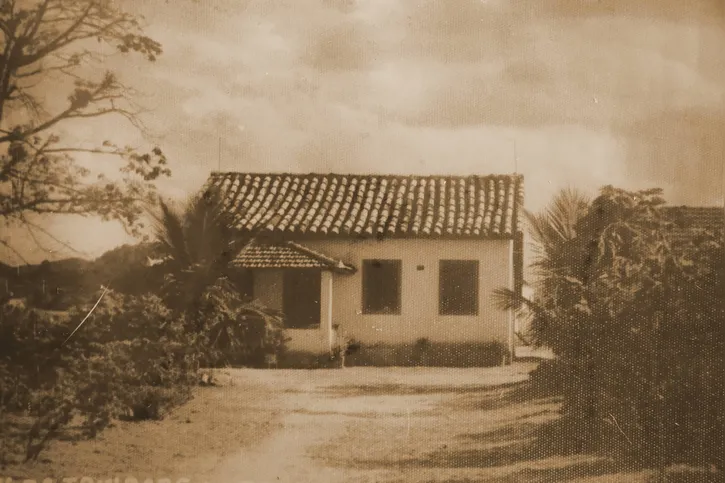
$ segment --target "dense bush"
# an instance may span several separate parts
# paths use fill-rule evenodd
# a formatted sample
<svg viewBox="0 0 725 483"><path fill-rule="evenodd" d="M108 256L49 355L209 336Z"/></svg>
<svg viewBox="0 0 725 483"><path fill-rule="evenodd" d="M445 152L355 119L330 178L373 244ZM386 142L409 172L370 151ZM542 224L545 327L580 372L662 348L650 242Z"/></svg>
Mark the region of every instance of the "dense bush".
<svg viewBox="0 0 725 483"><path fill-rule="evenodd" d="M267 354L279 356L284 351L285 339L281 313L248 299L239 283L239 269L233 266L233 260L250 240L240 237L218 191L208 190L189 201L181 213L162 202L157 227L158 251L164 261L155 269L165 274L164 281L159 290L165 303L187 320L189 331L205 336L205 363L210 366L229 365L262 366Z"/></svg>
<svg viewBox="0 0 725 483"><path fill-rule="evenodd" d="M187 313L191 325L190 330L203 335L205 343L204 350L204 364L209 367L230 366L264 367L266 355L281 356L285 348L286 336L284 332L282 314L253 301L245 301L234 286L223 281L219 281L202 294L199 306Z"/></svg>
<svg viewBox="0 0 725 483"><path fill-rule="evenodd" d="M425 339L421 339L411 344L391 344L383 343L366 345L362 344L358 350L346 357L346 366L395 366L408 367L417 366L440 367L489 367L501 365L508 351L504 344L496 342L432 342Z"/></svg>
<svg viewBox="0 0 725 483"><path fill-rule="evenodd" d="M532 329L536 342L551 347L560 359L549 375L559 376L565 395L564 415L584 437L583 442L593 448L616 448L647 464L658 465L680 462L722 465L723 403L723 296L723 258L722 233L690 231L684 243L671 236L672 224L662 211L660 193L655 190L632 193L608 187L568 225L550 213L534 220L535 236L543 250L537 264L540 278L536 301L524 301L533 314Z"/></svg>
<svg viewBox="0 0 725 483"><path fill-rule="evenodd" d="M163 204L156 246L146 247L143 251L123 250L103 262L121 265L114 280L125 294L109 292L101 297L97 305L78 305L62 318L36 307L55 307L44 290L27 298L35 307L5 304L0 313L0 464L25 452L25 460L35 459L42 448L77 419L85 436L93 436L116 418L146 419L163 417L166 411L191 397L191 385L197 382L199 366L231 365L264 366L265 355L282 353L285 341L280 314L244 298L233 282L233 268L229 263L248 240L237 239L217 196L208 193L192 200L184 214L178 214ZM160 263L148 268L141 262L152 253L163 258ZM38 274L44 282L50 273L49 264L44 264ZM133 282L136 277L146 278L144 283ZM79 322L84 325L76 332L71 332ZM83 294L83 290L75 290L74 297Z"/></svg>
<svg viewBox="0 0 725 483"><path fill-rule="evenodd" d="M18 457L18 451L23 451L25 460L34 459L47 443L59 435L72 420L79 420L84 435L92 437L110 423L113 418L161 418L168 409L190 398L190 386L195 383L199 362L198 337L185 331L185 321L178 319L155 296L127 297L108 292L102 299L80 330L67 340L74 327L85 317L91 307L80 307L61 317L17 303L4 305L0 314L0 437L0 463L4 464Z"/></svg>
<svg viewBox="0 0 725 483"><path fill-rule="evenodd" d="M346 367L353 367L357 366L372 367L489 367L501 365L507 356L508 351L504 344L496 342L449 342L432 342L426 339L420 339L414 343L406 344L394 344L386 343L362 344L351 340L343 362ZM292 368L325 368L338 367L342 364L339 350L331 356L299 352L286 354L282 359L282 366Z"/></svg>

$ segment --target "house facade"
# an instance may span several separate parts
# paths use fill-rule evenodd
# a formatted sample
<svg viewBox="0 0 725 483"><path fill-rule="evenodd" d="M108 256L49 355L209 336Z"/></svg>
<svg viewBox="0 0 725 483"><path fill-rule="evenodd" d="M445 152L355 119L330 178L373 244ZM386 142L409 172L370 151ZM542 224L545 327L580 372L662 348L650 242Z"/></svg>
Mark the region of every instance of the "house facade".
<svg viewBox="0 0 725 483"><path fill-rule="evenodd" d="M523 271L522 245L523 179L520 175L455 176L372 176L368 175L212 173L206 188L219 190L240 234L255 238L238 256L233 264L243 273L247 292L266 305L284 311L290 349L323 353L335 347L343 336L365 343L412 343L424 337L432 342L481 342L498 341L514 348L514 314L494 307L491 296L493 289L507 287L521 291Z"/></svg>

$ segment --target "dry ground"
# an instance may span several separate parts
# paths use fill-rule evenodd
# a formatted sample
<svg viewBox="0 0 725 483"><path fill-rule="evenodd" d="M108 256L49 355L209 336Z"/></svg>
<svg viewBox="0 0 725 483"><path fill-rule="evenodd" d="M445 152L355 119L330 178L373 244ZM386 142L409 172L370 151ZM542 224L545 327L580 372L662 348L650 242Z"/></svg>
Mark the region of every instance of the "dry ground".
<svg viewBox="0 0 725 483"><path fill-rule="evenodd" d="M122 480L130 475L141 481L147 477L152 479L190 477L194 483L218 466L240 448L254 445L280 428L281 412L273 398L279 396L264 385L256 386L247 381L241 386L227 377L223 387L198 387L194 399L176 410L162 421L124 422L120 421L101 433L95 440L67 441L55 441L41 453L39 461L31 466L11 467L0 471L0 481L5 477L12 477L20 481L24 478L34 478L40 483L43 478L81 477L88 476L97 479L119 476Z"/></svg>
<svg viewBox="0 0 725 483"><path fill-rule="evenodd" d="M23 476L96 476L133 475L139 479L187 476L193 482L241 483L246 482L478 482L483 481L528 482L580 481L584 482L709 481L686 472L677 478L658 479L650 472L625 469L615 461L601 457L568 455L561 448L570 435L551 436L559 405L558 399L531 393L525 381L534 364L518 363L511 367L480 369L408 368L349 368L341 370L229 370L220 387L199 389L196 399L162 422L122 423L104 433L97 441L76 443L58 442L44 455L50 460L23 470Z"/></svg>

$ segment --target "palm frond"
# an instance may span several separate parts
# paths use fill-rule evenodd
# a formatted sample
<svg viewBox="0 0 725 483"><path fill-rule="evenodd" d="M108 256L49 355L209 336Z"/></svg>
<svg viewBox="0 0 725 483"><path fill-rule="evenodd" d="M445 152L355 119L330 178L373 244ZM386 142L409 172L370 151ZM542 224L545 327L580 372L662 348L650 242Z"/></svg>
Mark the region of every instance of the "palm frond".
<svg viewBox="0 0 725 483"><path fill-rule="evenodd" d="M164 201L160 200L159 204L161 211L160 216L156 218L156 237L166 255L171 257L174 261L183 266L187 266L190 262L187 250L186 241L186 235L183 226L182 216Z"/></svg>
<svg viewBox="0 0 725 483"><path fill-rule="evenodd" d="M576 225L587 212L591 201L586 195L572 188L567 188L560 191L558 195L552 200L551 205L547 208L546 212L550 221L552 230L561 240L572 240L576 235Z"/></svg>
<svg viewBox="0 0 725 483"><path fill-rule="evenodd" d="M538 213L525 212L528 229L532 242L532 249L534 256L532 267L538 271L538 277L554 272L559 274L573 266L571 258L573 254L570 245L576 239L578 226L587 214L590 206L590 201L587 196L574 189L565 189L558 193L546 209Z"/></svg>
<svg viewBox="0 0 725 483"><path fill-rule="evenodd" d="M524 313L543 314L545 313L545 309L536 302L508 288L502 287L493 290L492 297L494 305L500 310L509 311L507 310L512 310L519 315Z"/></svg>
<svg viewBox="0 0 725 483"><path fill-rule="evenodd" d="M574 189L569 188L560 191L543 212L539 213L526 212L526 218L532 239L544 249L557 245L564 241L573 239L576 235L576 225L586 214L591 203L589 197Z"/></svg>
<svg viewBox="0 0 725 483"><path fill-rule="evenodd" d="M217 190L208 190L190 201L185 214L185 219L189 236L188 244L193 259L200 263L222 267L229 263L242 247L239 240L235 235L231 217L225 209L222 198Z"/></svg>

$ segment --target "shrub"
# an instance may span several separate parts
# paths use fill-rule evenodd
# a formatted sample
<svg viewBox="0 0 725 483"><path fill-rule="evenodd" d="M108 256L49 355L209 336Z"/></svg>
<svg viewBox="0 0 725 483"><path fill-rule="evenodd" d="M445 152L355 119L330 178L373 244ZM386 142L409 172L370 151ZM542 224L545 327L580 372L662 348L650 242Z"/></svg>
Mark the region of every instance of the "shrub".
<svg viewBox="0 0 725 483"><path fill-rule="evenodd" d="M283 318L280 312L267 308L259 303L246 301L241 298L233 285L229 284L224 280L219 280L204 292L198 305L192 309L186 308L180 313L186 313L189 321L187 331L198 334L204 363L208 367L230 366L264 367L266 354L279 356L284 352L287 339L283 327Z"/></svg>
<svg viewBox="0 0 725 483"><path fill-rule="evenodd" d="M426 339L420 339L414 344L395 344L379 343L368 345L362 345L358 351L348 356L347 361L347 366L401 366L406 367L417 366L440 367L488 367L500 365L508 351L503 343L495 342L431 342Z"/></svg>
<svg viewBox="0 0 725 483"><path fill-rule="evenodd" d="M190 398L190 386L196 382L196 372L199 366L199 338L185 330L186 321L177 318L154 296L128 297L108 292L80 329L67 341L72 329L87 315L89 307L78 307L62 319L46 312L15 304L6 304L0 313L0 423L8 426L0 434L7 451L17 452L22 446L25 461L35 459L43 448L74 418L81 418L83 433L90 438L106 427L113 418L129 416L136 418L160 418L171 407ZM1 455L7 462L18 454Z"/></svg>
<svg viewBox="0 0 725 483"><path fill-rule="evenodd" d="M536 301L526 302L533 313L532 328L536 341L552 348L560 359L536 376L561 385L564 397L564 416L591 448L611 450L632 456L645 464L659 466L671 463L722 464L723 453L722 373L725 354L722 325L725 319L722 233L690 233L682 244L670 237L671 224L660 210L661 200L659 189L632 193L607 186L572 225L568 237L561 237L563 224L545 217L533 221L551 221L553 228L540 227L536 235L544 241L542 256L536 265L541 275Z"/></svg>
<svg viewBox="0 0 725 483"><path fill-rule="evenodd" d="M124 400L124 404L128 409L128 419L139 420L147 420L145 419L158 420L163 419L168 412L173 408L186 402L191 398L191 390L190 386L181 385L177 387L140 386L133 387Z"/></svg>
<svg viewBox="0 0 725 483"><path fill-rule="evenodd" d="M286 354L282 361L283 367L296 368L327 368L343 366L341 354L345 352L344 367L360 366L365 367L417 367L489 367L501 365L508 352L504 344L496 342L447 343L441 342L433 342L423 339L411 344L390 344L386 343L362 344L351 339L347 344L339 348L331 354L316 354L301 352Z"/></svg>
<svg viewBox="0 0 725 483"><path fill-rule="evenodd" d="M166 305L180 314L187 322L186 330L199 335L201 344L197 347L203 350L203 363L211 367L234 365L262 367L267 355L279 356L283 352L285 341L281 313L249 300L242 295L245 291L240 269L234 266L235 258L252 240L236 231L234 218L225 207L223 194L214 188L209 188L191 198L181 211L161 201L156 226L156 254L162 261L152 270L156 277L163 274L163 281L158 288Z"/></svg>

